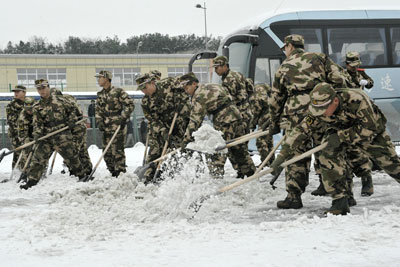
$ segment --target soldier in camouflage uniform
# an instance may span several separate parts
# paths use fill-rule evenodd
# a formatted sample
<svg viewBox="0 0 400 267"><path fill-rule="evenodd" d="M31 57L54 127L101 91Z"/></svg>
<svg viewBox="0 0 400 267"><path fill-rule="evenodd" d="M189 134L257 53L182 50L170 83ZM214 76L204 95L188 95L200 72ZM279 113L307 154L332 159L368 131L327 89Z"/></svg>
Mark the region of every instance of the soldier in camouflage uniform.
<svg viewBox="0 0 400 267"><path fill-rule="evenodd" d="M280 132L280 123L285 124L286 135L290 133L302 120L305 116L310 100L309 93L318 83L325 82L336 84L336 87L345 87L345 78L342 73L342 69L323 53L312 53L304 51L304 39L301 35L293 34L284 37L284 46L280 48L285 52L287 57L275 74L271 95L268 99L271 117L271 122L269 126L269 130L272 135ZM288 193L286 199L277 203L278 208L289 209L298 209L302 207L301 195L304 191L309 182L309 174L311 157L307 158L290 165L286 169L286 190ZM323 132L313 134L312 138L304 142L296 151L296 156L305 152L311 148L313 143L318 144L321 140Z"/></svg>
<svg viewBox="0 0 400 267"><path fill-rule="evenodd" d="M17 121L23 109L26 92L26 87L21 85L17 85L12 91L14 92L14 97L12 101L8 104L6 108L6 113L8 126L8 135L14 149L22 145L18 137L18 132ZM17 161L21 152L22 151L16 151L13 155L12 168L14 168Z"/></svg>
<svg viewBox="0 0 400 267"><path fill-rule="evenodd" d="M254 92L250 90L253 88L242 74L238 72L234 71L229 68L228 58L224 56L219 56L213 59L213 66L217 75L221 76L222 86L226 87L232 97L232 100L239 110L243 119L242 121L245 130L245 134L249 133L253 117L252 110L250 106L250 97ZM236 170L240 169L237 162L234 162L235 158L232 158L231 162L233 166ZM238 171L237 178L243 178L244 174ZM248 145L247 141L244 145Z"/></svg>
<svg viewBox="0 0 400 267"><path fill-rule="evenodd" d="M24 103L24 107L19 117L17 122L18 130L18 138L22 145L33 141L33 107L35 100L30 97L26 97ZM27 159L29 154L32 150L32 146L26 148L21 151L22 157L18 168L22 171ZM27 169L26 172L30 172Z"/></svg>
<svg viewBox="0 0 400 267"><path fill-rule="evenodd" d="M161 72L157 70L151 70L149 73L150 76L155 78L155 80L159 80L157 81L161 80L161 76L162 76Z"/></svg>
<svg viewBox="0 0 400 267"><path fill-rule="evenodd" d="M86 126L84 121L83 121L76 124L72 131L73 136L73 140L77 154L82 166L84 169L84 173L88 175L92 172L92 163L89 156L87 146L87 135ZM59 90L55 88L51 88L51 94L58 95L62 97L66 100L71 104L78 119L78 120L82 120L83 117L83 113L75 98L71 95L67 94L64 94Z"/></svg>
<svg viewBox="0 0 400 267"><path fill-rule="evenodd" d="M356 146L351 146L347 151L347 155L349 166L352 171L356 176L361 178L362 183L361 196L368 196L372 195L374 191L373 188L372 175L371 175L373 163L367 156L367 155L361 152ZM371 77L366 74L364 70L358 68L362 63L358 52L346 52L346 70L344 70L346 78L347 86L348 88L363 89L365 86L368 90L373 87L374 82ZM321 179L320 180L320 186L310 194L318 196L326 195L327 193L323 186ZM352 175L350 174L348 178L349 188L351 188L352 182ZM350 200L355 203L353 199Z"/></svg>
<svg viewBox="0 0 400 267"><path fill-rule="evenodd" d="M137 78L138 89L143 91L145 95L142 99L142 108L144 115L148 122L149 140L149 149L146 162L150 162L160 157L165 143L168 139L168 133L173 120L174 114L178 114L173 130L168 143L168 148L172 149L179 148L189 121L190 107L189 97L185 93L181 87L178 79L171 77L165 78L157 82L155 77L147 73ZM151 164L144 174L145 184L153 182L157 182L158 176L153 180L157 166L157 164Z"/></svg>
<svg viewBox="0 0 400 267"><path fill-rule="evenodd" d="M251 106L253 115L254 115L251 128L253 131L258 124L259 128L264 127L270 123L270 116L268 104L268 95L271 89L268 84L264 83L265 84L259 84L255 86L255 92L251 98ZM272 135L265 135L257 138L256 142L257 150L260 152L261 162L263 162L273 148L273 144ZM274 159L273 155L267 163L268 166Z"/></svg>
<svg viewBox="0 0 400 267"><path fill-rule="evenodd" d="M41 98L33 107L33 137L37 145L33 153L32 160L29 167L28 179L26 183L19 187L23 189L27 189L37 184L43 172L47 162L54 150L58 152L64 159L70 169L70 173L76 176L81 180L85 180L85 175L82 167L74 149L72 131L78 119L72 105L62 97L51 95L48 81L44 79L40 79L35 81L36 88ZM66 126L70 127L69 129L41 141L37 139Z"/></svg>
<svg viewBox="0 0 400 267"><path fill-rule="evenodd" d="M112 86L112 73L105 70L103 70L94 76L98 79L98 83L103 89L97 93L95 116L98 129L103 132L103 150L110 141L118 126L121 126L120 131L118 132L116 137L104 156L105 161L108 169L111 173L113 177L118 177L122 171L122 173L126 173L126 160L124 151L124 147L127 131L126 123L134 110L134 103L124 89Z"/></svg>
<svg viewBox="0 0 400 267"><path fill-rule="evenodd" d="M359 68L361 64L360 56L358 52L347 52L346 55L346 70L350 77L352 77L348 80L348 84L349 88L358 88L363 89L364 87L368 89L372 88L374 84L374 82L372 78L366 74L364 69Z"/></svg>
<svg viewBox="0 0 400 267"><path fill-rule="evenodd" d="M334 89L329 83L319 83L310 94L311 100L309 111L304 120L287 135L281 151L271 166L273 170L273 175L279 174L282 170L281 163L293 156L295 151L307 140L311 138L314 131L325 131L324 141L328 143L327 147L318 153L321 164L322 179L326 190L333 198L332 206L327 212L334 214L345 214L349 212L346 176L346 151L349 146L356 146L388 174L400 183L400 160L388 134L385 129L386 119L384 115L363 91L354 89Z"/></svg>
<svg viewBox="0 0 400 267"><path fill-rule="evenodd" d="M245 134L244 126L240 112L232 99L232 97L226 87L215 84L200 84L199 81L193 73L184 74L180 79L181 83L185 90L192 98L192 106L190 116L190 121L186 131L183 143L183 147L193 140L192 133L196 131L201 125L206 114L212 115L212 121L215 129L222 132L225 142ZM228 156L231 161L237 162L236 168L236 171L248 176L254 175L255 170L255 166L248 152L247 145L243 143L242 144L230 147L228 150ZM213 155L211 164L209 164L210 173L216 178L222 178L224 171L225 157L222 161L218 155Z"/></svg>

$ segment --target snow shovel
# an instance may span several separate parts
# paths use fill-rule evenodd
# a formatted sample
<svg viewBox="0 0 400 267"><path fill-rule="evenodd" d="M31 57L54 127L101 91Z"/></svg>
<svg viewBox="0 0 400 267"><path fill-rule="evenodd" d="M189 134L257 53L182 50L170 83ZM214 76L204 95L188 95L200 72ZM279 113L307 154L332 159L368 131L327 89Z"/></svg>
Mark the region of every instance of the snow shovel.
<svg viewBox="0 0 400 267"><path fill-rule="evenodd" d="M200 209L203 203L212 196L216 196L239 186L243 184L251 181L270 173L274 170L270 167L269 169L259 172L251 176L224 187L211 194L206 195L202 196L198 199L190 204L188 208L194 211L194 213L191 219L195 216ZM300 160L310 156L315 153L322 150L326 147L328 143L326 142L300 155L282 163L280 167L285 167Z"/></svg>
<svg viewBox="0 0 400 267"><path fill-rule="evenodd" d="M25 144L13 150L6 152L1 153L0 156L0 163L4 157L15 152L23 149L32 145L36 143L35 141L31 141L31 142ZM40 141L48 138L66 130L70 127L68 126L66 126L62 128L52 132L46 135L39 138L38 140ZM87 119L83 119L81 120L76 122L75 124L77 124L86 120Z"/></svg>
<svg viewBox="0 0 400 267"><path fill-rule="evenodd" d="M255 173L257 173L261 171L269 160L274 154L275 152L282 143L284 141L284 137L281 138L281 139L276 146L275 146L264 160L262 163L257 169Z"/></svg>
<svg viewBox="0 0 400 267"><path fill-rule="evenodd" d="M12 171L9 179L5 179L1 181L0 182L1 183L5 183L11 180L12 180L14 173L15 168L17 168L19 164L22 157L22 153L21 152L16 163L14 167L13 169L12 167Z"/></svg>
<svg viewBox="0 0 400 267"><path fill-rule="evenodd" d="M18 184L23 178L27 176L25 172L30 162L34 152L37 146L36 144L35 144L32 150L29 154L24 166L21 174L18 180L17 181Z"/></svg>
<svg viewBox="0 0 400 267"><path fill-rule="evenodd" d="M139 166L135 169L134 174L135 174L139 177L143 177L145 172L150 166L150 164L146 164L146 160L148 148L148 145L150 132L148 131L146 139L145 149L143 159L142 166Z"/></svg>
<svg viewBox="0 0 400 267"><path fill-rule="evenodd" d="M93 179L92 177L104 156L105 154L108 150L118 133L121 128L121 125L119 125L109 142L105 148L102 154L89 176L84 177L82 180L78 180L81 182L87 182Z"/></svg>
<svg viewBox="0 0 400 267"><path fill-rule="evenodd" d="M148 148L149 136L150 132L148 132L146 138L145 150L144 153L142 166L144 166L146 163L147 152Z"/></svg>
<svg viewBox="0 0 400 267"><path fill-rule="evenodd" d="M170 137L174 128L175 124L178 114L178 112L175 112L171 125L169 130L167 139L164 145L161 156L162 158L165 155L168 147ZM156 171L153 177L153 181L155 180L158 175L160 171L160 168L162 161L159 161L157 166Z"/></svg>
<svg viewBox="0 0 400 267"><path fill-rule="evenodd" d="M51 165L49 171L49 175L53 174L52 173L55 162L56 157L57 155L57 151L55 151L54 154Z"/></svg>
<svg viewBox="0 0 400 267"><path fill-rule="evenodd" d="M248 134L238 138L236 139L238 140L228 143L229 141L225 145L219 146L216 147L215 150L218 151L243 143L251 139L260 137L269 134L269 130L264 130L266 131L258 131L251 134Z"/></svg>

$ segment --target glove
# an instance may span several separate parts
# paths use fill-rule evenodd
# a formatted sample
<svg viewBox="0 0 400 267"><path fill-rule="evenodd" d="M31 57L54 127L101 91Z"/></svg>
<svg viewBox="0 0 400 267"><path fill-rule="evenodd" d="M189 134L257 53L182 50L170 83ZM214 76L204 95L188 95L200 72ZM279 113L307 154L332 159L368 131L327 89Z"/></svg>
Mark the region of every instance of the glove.
<svg viewBox="0 0 400 267"><path fill-rule="evenodd" d="M274 135L280 133L280 128L279 124L277 124L271 123L269 126L269 133L270 135Z"/></svg>
<svg viewBox="0 0 400 267"><path fill-rule="evenodd" d="M329 135L326 139L327 143L328 141L328 146L331 148L335 148L339 147L341 142L337 133L333 133Z"/></svg>
<svg viewBox="0 0 400 267"><path fill-rule="evenodd" d="M362 79L362 81L361 79L359 83L361 87L362 85L363 87L367 85L368 83L368 81L364 79Z"/></svg>
<svg viewBox="0 0 400 267"><path fill-rule="evenodd" d="M262 131L268 130L270 125L270 122L268 121L264 123L260 126L260 127Z"/></svg>
<svg viewBox="0 0 400 267"><path fill-rule="evenodd" d="M68 128L71 132L75 127L75 122L71 122L73 121L69 122L68 123Z"/></svg>
<svg viewBox="0 0 400 267"><path fill-rule="evenodd" d="M281 172L282 172L284 168L280 166L285 160L285 157L280 154L279 154L273 162L271 163L270 168L271 168L274 170L270 173L275 177L279 176Z"/></svg>
<svg viewBox="0 0 400 267"><path fill-rule="evenodd" d="M126 119L122 118L120 121L119 125L121 126L121 129L125 127L126 123Z"/></svg>

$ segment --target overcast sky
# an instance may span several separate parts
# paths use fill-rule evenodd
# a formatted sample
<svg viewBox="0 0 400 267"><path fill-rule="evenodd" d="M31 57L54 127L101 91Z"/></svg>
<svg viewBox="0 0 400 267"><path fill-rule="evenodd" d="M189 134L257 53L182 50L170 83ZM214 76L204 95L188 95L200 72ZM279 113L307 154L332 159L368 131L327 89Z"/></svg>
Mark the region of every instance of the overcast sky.
<svg viewBox="0 0 400 267"><path fill-rule="evenodd" d="M335 5L344 8L355 4L365 7L373 3L384 9L400 6L400 0L382 0L378 1L368 0L337 0L329 2L318 0L203 0L199 1L192 0L64 0L3 0L0 21L0 48L4 48L8 41L16 42L20 40L27 41L33 36L45 37L49 42L58 43L63 42L70 36L96 38L112 37L116 34L123 42L129 37L146 33L158 32L164 34L176 35L193 33L200 36L204 36L204 10L195 7L196 3L203 5L205 1L207 9L207 24L208 36L223 36L235 29L246 21L264 13L272 12L278 8L289 8L295 6L307 6L325 8L329 5Z"/></svg>
<svg viewBox="0 0 400 267"><path fill-rule="evenodd" d="M8 41L16 42L20 40L27 41L33 36L46 37L49 42L63 42L70 36L97 38L103 38L116 35L124 42L129 36L158 32L172 35L189 34L193 33L204 37L204 9L195 8L196 4L204 5L204 0L199 1L193 0L71 0L64 1L53 0L16 0L2 3L2 14L0 18L1 33L0 38L0 47L4 48ZM264 13L271 8L276 8L281 0L206 0L207 28L208 36L222 36L230 32L243 21L257 15Z"/></svg>

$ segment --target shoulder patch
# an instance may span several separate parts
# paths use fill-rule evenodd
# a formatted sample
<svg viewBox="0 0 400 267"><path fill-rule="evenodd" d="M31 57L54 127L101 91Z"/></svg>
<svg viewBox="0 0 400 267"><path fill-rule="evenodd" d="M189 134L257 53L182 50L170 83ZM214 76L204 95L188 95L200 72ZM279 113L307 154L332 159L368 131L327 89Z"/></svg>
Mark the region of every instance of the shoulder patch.
<svg viewBox="0 0 400 267"><path fill-rule="evenodd" d="M316 119L315 117L309 114L308 114L305 119L306 122L309 126L313 124Z"/></svg>

